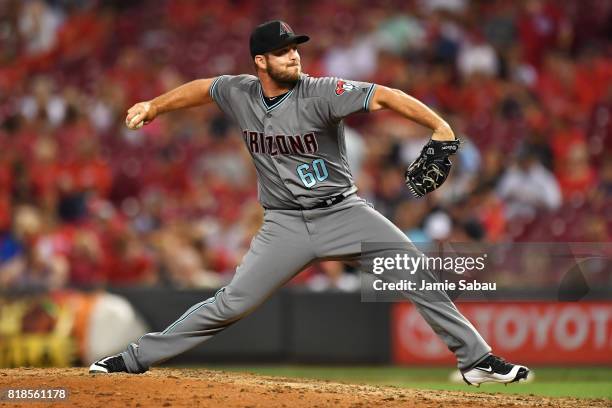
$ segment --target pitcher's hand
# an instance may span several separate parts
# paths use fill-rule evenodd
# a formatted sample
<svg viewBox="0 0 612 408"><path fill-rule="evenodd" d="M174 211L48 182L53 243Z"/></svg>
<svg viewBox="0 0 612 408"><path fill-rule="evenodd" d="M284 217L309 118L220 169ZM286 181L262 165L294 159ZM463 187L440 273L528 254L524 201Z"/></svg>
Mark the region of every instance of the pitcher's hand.
<svg viewBox="0 0 612 408"><path fill-rule="evenodd" d="M138 129L154 120L157 115L157 110L154 105L149 101L144 102L140 102L134 105L128 110L125 122L127 127L131 129Z"/></svg>

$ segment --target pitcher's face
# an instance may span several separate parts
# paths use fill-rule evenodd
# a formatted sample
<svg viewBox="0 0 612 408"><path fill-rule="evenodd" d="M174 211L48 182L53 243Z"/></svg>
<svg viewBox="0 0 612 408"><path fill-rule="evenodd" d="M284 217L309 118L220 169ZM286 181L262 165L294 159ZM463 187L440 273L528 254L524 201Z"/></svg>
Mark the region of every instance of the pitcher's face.
<svg viewBox="0 0 612 408"><path fill-rule="evenodd" d="M264 55L266 62L266 70L269 76L275 81L284 84L294 84L300 79L301 69L300 56L298 52L296 44L291 44L283 48L267 53Z"/></svg>

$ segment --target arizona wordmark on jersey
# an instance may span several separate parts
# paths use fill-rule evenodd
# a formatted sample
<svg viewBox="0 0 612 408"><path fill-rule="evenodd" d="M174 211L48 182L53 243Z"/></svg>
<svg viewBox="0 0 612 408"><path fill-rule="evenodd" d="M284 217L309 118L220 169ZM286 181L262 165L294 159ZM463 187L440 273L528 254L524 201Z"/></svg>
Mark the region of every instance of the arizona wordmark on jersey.
<svg viewBox="0 0 612 408"><path fill-rule="evenodd" d="M268 136L263 133L245 130L243 136L245 144L251 153L260 154L266 154L273 156L280 154L285 155L293 154L294 155L309 153L316 153L318 149L315 133L309 133L302 135L291 136L281 135Z"/></svg>

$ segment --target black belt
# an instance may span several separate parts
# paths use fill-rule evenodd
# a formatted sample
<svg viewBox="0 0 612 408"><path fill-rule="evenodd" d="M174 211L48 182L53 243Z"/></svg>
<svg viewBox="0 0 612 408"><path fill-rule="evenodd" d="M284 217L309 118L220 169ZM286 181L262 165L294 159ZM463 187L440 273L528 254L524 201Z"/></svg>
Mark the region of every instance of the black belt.
<svg viewBox="0 0 612 408"><path fill-rule="evenodd" d="M309 210L316 209L327 208L339 203L345 200L348 196L348 195L341 194L341 195L334 196L323 200L314 206L310 208L309 209Z"/></svg>
<svg viewBox="0 0 612 408"><path fill-rule="evenodd" d="M325 199L324 199L312 207L308 208L294 208L296 209L288 208L282 208L264 207L265 209L270 210L310 210L326 208L330 207L343 201L350 196L354 194L354 191L349 194L342 194Z"/></svg>

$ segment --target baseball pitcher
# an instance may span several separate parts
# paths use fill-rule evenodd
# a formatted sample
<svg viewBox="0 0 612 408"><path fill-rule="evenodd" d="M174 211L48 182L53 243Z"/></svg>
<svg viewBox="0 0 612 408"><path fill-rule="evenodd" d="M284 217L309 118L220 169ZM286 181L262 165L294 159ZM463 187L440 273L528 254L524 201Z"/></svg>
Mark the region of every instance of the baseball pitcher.
<svg viewBox="0 0 612 408"><path fill-rule="evenodd" d="M230 283L210 298L194 305L163 331L146 334L120 354L104 358L91 365L90 373L140 373L203 342L250 313L307 265L319 259L353 260L378 254L361 254L361 242L400 243L405 250L415 255L419 252L400 230L358 196L347 161L342 118L357 112L372 112L389 109L432 130L432 137L419 156L406 172L406 185L417 196L422 196L436 189L444 182L451 168L449 157L457 151L459 144L448 124L428 107L401 91L374 84L328 77L314 78L302 73L298 45L309 40L308 36L295 34L288 24L278 20L265 23L255 28L250 37L250 49L257 75L226 75L192 81L149 101L137 103L127 111L126 126L133 130L151 122L159 115L172 110L214 103L239 126L244 143L252 158L258 177L258 196L264 211L264 221ZM477 385L486 382L508 383L527 378L529 371L526 367L509 363L491 353L491 348L442 291L434 294L437 301L418 291L408 291L404 294L414 303L426 321L454 354L466 383ZM420 270L414 277L420 281L436 282L437 278L429 270Z"/></svg>

